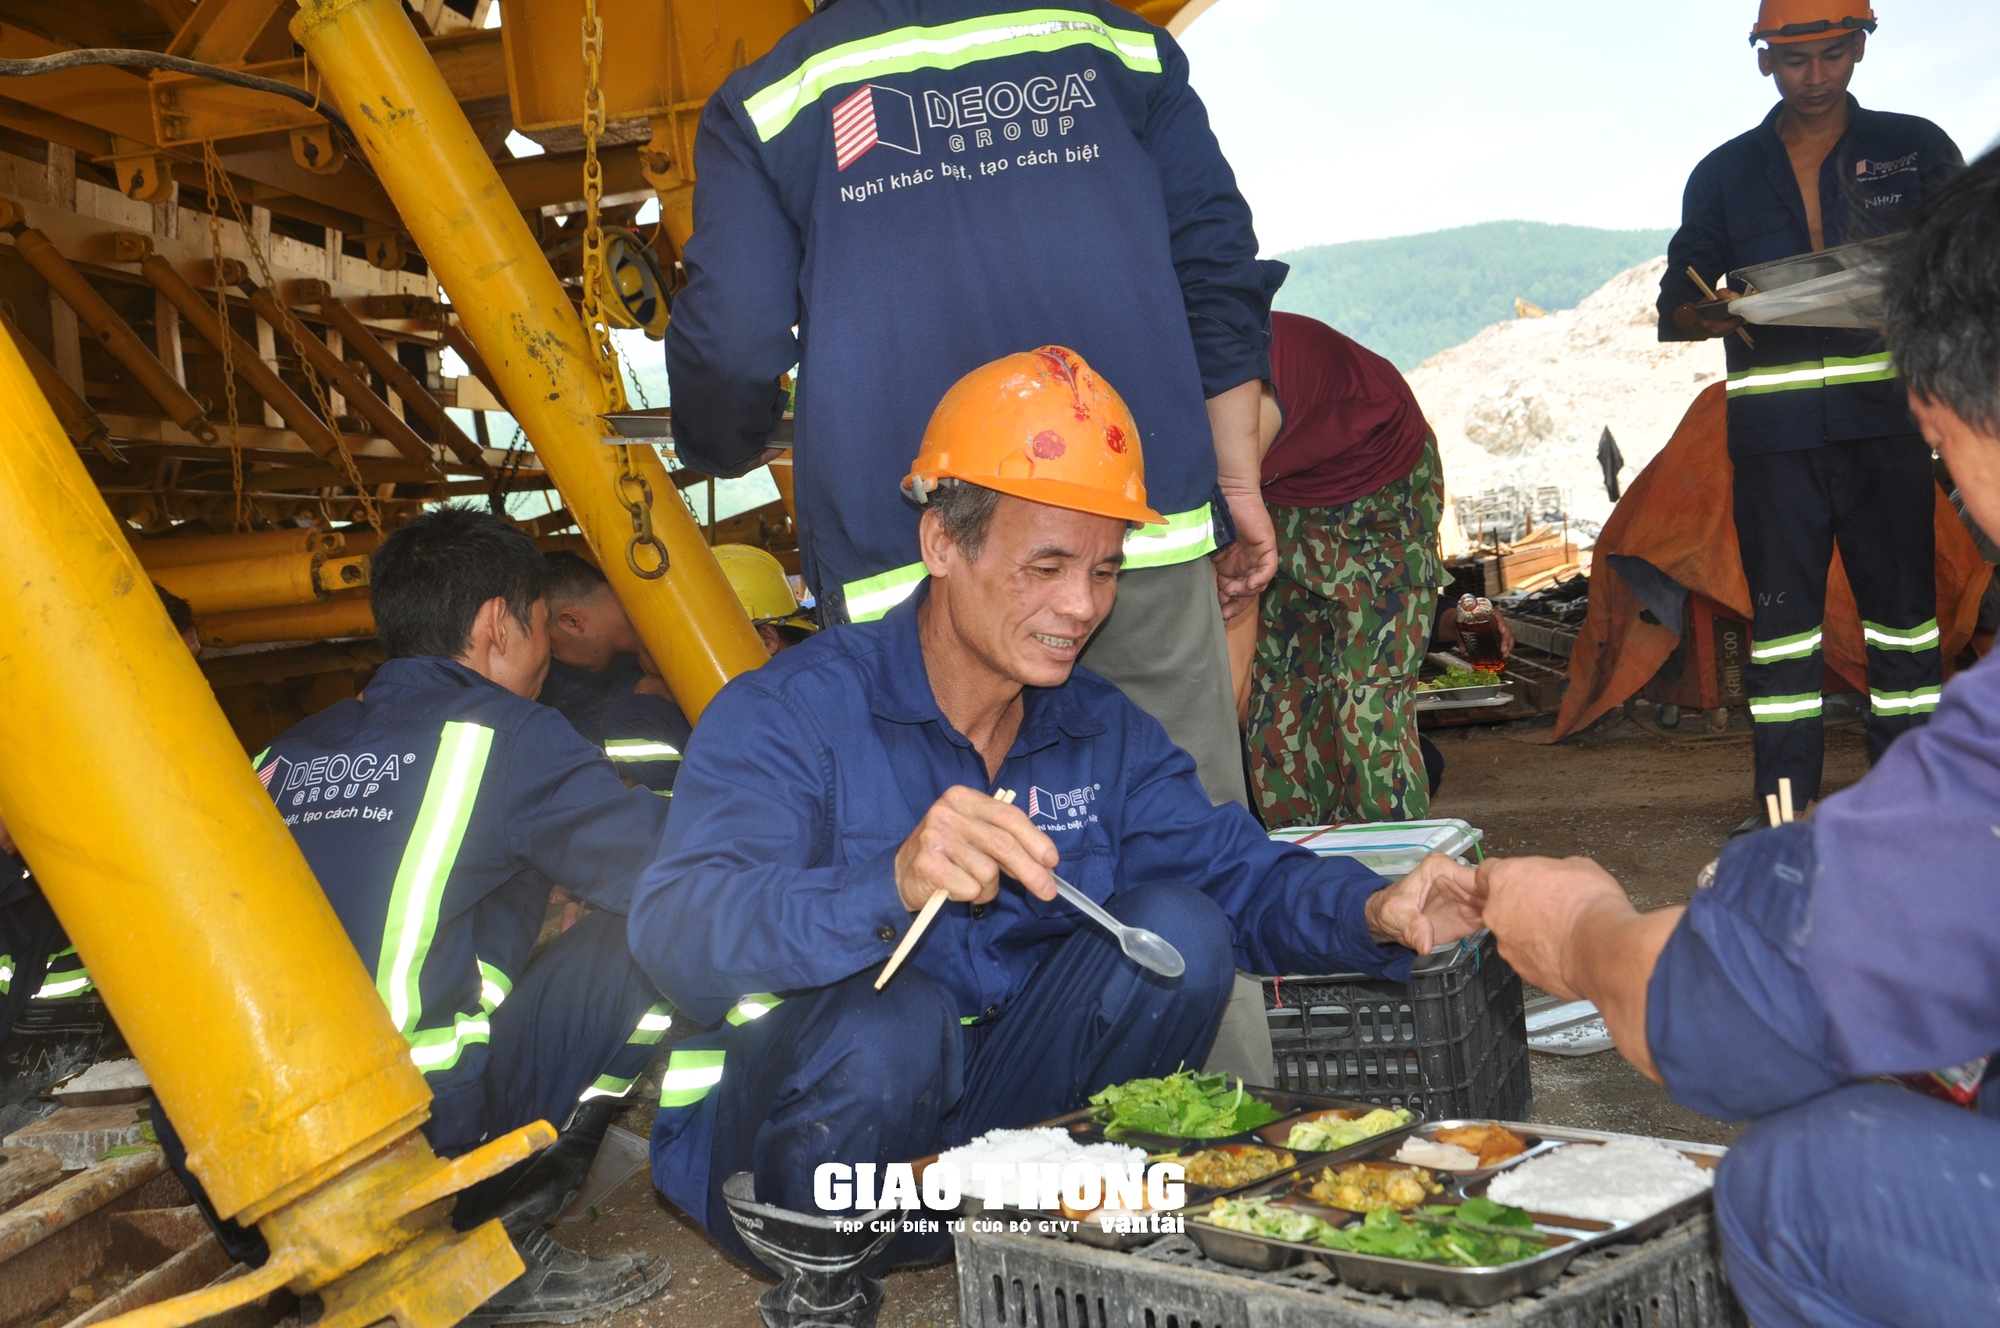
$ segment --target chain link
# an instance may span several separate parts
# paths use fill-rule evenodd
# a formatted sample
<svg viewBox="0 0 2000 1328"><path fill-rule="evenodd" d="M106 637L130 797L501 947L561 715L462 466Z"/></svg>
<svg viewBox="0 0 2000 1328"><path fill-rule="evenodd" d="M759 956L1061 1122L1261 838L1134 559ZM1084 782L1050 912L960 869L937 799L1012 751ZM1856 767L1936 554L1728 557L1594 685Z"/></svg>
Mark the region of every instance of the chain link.
<svg viewBox="0 0 2000 1328"><path fill-rule="evenodd" d="M218 321L224 330L220 346L227 411L234 502L233 530L242 533L247 527L244 507L243 464L239 435L237 388L233 362L233 338L228 333L230 325L226 294L221 277L225 263L216 180L220 172L218 159L211 142L205 145L204 164L206 182L209 229L216 275L215 290Z"/></svg>
<svg viewBox="0 0 2000 1328"><path fill-rule="evenodd" d="M617 355L603 312L602 295L607 279L604 238L599 213L602 190L602 171L597 148L606 126L606 108L599 79L604 35L596 0L585 0L582 35L585 76L583 126L585 226L582 245L582 313L591 342L593 356L611 411L629 409ZM630 444L619 446L620 470L615 482L615 494L630 516L633 530L624 552L629 570L644 580L658 579L667 573L669 562L666 547L652 528L653 491L649 482L635 471ZM655 560L651 566L641 564L640 548L651 548Z"/></svg>
<svg viewBox="0 0 2000 1328"><path fill-rule="evenodd" d="M205 159L212 180L219 179L260 273L263 286L271 291L280 316L279 329L285 334L336 446L338 458L359 498L365 519L378 537L383 531L379 512L340 431L326 389L307 356L302 342L303 331L277 286L265 252L226 172L222 168L212 140L204 141ZM216 282L219 304L223 301L223 276L218 246Z"/></svg>

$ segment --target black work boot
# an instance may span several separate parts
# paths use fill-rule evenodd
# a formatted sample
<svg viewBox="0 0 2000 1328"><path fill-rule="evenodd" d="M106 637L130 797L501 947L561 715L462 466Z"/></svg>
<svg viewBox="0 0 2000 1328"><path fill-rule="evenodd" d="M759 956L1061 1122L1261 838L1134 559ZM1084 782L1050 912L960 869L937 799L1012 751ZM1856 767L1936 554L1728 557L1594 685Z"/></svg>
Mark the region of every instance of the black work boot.
<svg viewBox="0 0 2000 1328"><path fill-rule="evenodd" d="M553 1144L532 1157L489 1215L500 1219L509 1235L518 1242L525 1234L554 1220L580 1192L610 1126L630 1104L626 1099L605 1097L579 1104Z"/></svg>
<svg viewBox="0 0 2000 1328"><path fill-rule="evenodd" d="M643 1300L661 1289L671 1279L671 1269L665 1260L643 1252L593 1257L562 1247L537 1225L527 1235L514 1237L514 1247L526 1266L525 1272L464 1319L463 1323L476 1326L524 1323L568 1324L608 1314Z"/></svg>
<svg viewBox="0 0 2000 1328"><path fill-rule="evenodd" d="M860 1269L893 1239L897 1210L885 1208L848 1221L810 1215L755 1202L753 1173L739 1172L725 1179L722 1195L740 1237L761 1262L782 1275L780 1283L759 1295L759 1308L767 1328L874 1328L886 1288L880 1280L864 1275ZM891 1230L879 1233L871 1229L880 1222Z"/></svg>

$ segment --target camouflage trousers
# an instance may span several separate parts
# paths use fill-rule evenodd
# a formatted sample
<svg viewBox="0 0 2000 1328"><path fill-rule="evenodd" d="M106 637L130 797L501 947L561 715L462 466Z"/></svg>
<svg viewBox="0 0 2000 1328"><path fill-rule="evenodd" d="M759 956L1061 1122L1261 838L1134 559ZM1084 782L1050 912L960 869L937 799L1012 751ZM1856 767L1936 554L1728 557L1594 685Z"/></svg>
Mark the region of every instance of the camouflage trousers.
<svg viewBox="0 0 2000 1328"><path fill-rule="evenodd" d="M1277 533L1279 567L1261 602L1261 630L1253 667L1247 732L1252 796L1269 827L1422 818L1429 811L1429 794L1417 738L1414 687L1429 641L1442 569L1437 542L1443 507L1442 479L1434 437L1409 475L1339 507L1269 507Z"/></svg>

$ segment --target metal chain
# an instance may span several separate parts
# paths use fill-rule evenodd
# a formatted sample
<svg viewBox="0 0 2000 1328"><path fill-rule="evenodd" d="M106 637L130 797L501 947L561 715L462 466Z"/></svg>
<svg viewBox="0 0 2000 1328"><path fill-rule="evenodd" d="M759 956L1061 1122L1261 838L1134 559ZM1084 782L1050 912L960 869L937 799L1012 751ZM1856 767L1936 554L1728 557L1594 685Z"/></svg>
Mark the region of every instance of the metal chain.
<svg viewBox="0 0 2000 1328"><path fill-rule="evenodd" d="M243 464L239 435L239 421L236 380L233 363L233 339L228 333L230 325L226 295L221 278L224 263L217 183L219 164L212 142L206 142L204 155L209 227L216 277L217 320L224 329L220 346L229 430L229 442L234 500L233 530L241 533L247 526L244 509Z"/></svg>
<svg viewBox="0 0 2000 1328"><path fill-rule="evenodd" d="M334 440L339 460L359 498L365 519L378 536L383 533L380 514L339 429L328 393L306 354L302 339L302 329L280 292L271 270L263 245L259 243L249 218L216 154L213 140L204 143L206 161L211 163L212 176L219 179L259 270L263 286L272 292L274 303L280 314L280 327L289 341L320 412ZM217 288L219 302L223 299L222 288L223 282L218 253Z"/></svg>

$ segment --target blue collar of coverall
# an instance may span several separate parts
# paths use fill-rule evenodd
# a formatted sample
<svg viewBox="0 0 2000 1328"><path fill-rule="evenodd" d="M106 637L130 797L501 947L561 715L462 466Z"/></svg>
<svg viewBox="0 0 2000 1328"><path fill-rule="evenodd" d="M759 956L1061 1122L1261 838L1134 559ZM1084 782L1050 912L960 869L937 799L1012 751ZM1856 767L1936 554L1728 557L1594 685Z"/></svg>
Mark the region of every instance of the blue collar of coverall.
<svg viewBox="0 0 2000 1328"><path fill-rule="evenodd" d="M938 707L924 661L919 631L918 608L927 600L930 584L926 577L911 595L885 615L877 632L870 688L872 713L889 722L919 725L933 722L950 742L969 750L972 744L951 724ZM1058 688L1024 688L1022 724L1009 757L1040 750L1057 743L1062 735L1083 740L1106 732L1106 726L1074 698L1070 682Z"/></svg>
<svg viewBox="0 0 2000 1328"><path fill-rule="evenodd" d="M505 688L464 665L446 657L424 655L390 659L380 666L364 691L372 701L383 691L403 690L414 691L433 691L457 688L488 688L506 693Z"/></svg>
<svg viewBox="0 0 2000 1328"><path fill-rule="evenodd" d="M1788 149L1776 129L1777 122L1784 110L1785 104L1781 99L1766 116L1760 127L1760 141L1767 159L1767 169L1772 187L1786 203L1800 229L1810 233L1802 196L1795 198L1794 191L1785 187L1796 183ZM1828 154L1828 161L1838 161L1869 114L1851 92L1846 97L1848 108L1848 122L1843 134ZM1836 218L1822 217L1822 235L1835 231Z"/></svg>

